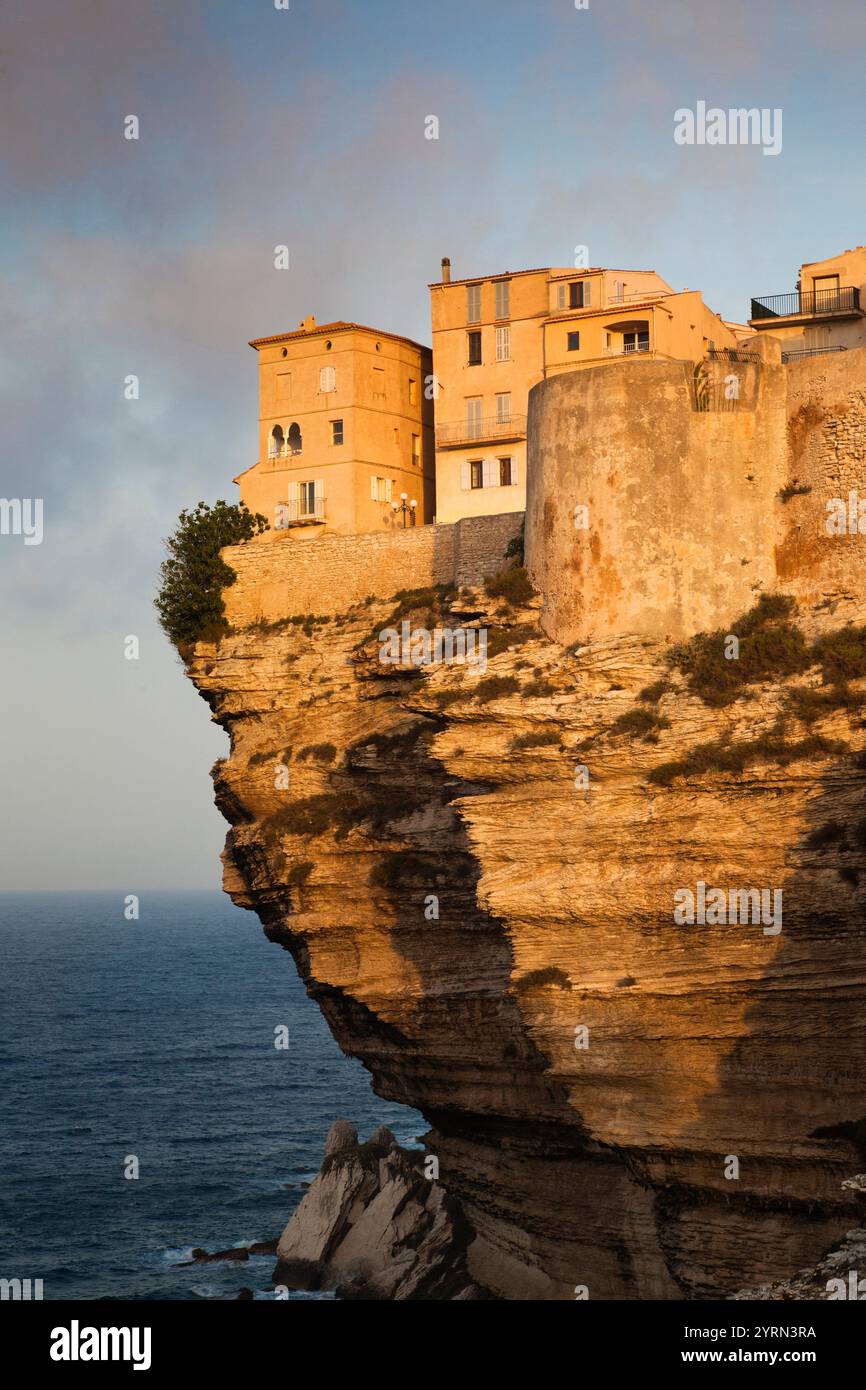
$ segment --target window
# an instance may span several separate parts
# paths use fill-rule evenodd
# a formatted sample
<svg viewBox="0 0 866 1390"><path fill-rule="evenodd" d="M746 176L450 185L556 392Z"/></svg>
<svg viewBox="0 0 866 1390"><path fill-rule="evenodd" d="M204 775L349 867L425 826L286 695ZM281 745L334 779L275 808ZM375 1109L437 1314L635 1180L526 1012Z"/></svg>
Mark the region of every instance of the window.
<svg viewBox="0 0 866 1390"><path fill-rule="evenodd" d="M343 426L343 419L330 420L331 445L342 445L344 441Z"/></svg>
<svg viewBox="0 0 866 1390"><path fill-rule="evenodd" d="M580 347L580 335L579 331L570 331L567 335L567 345L568 351L577 351Z"/></svg>
<svg viewBox="0 0 866 1390"><path fill-rule="evenodd" d="M498 424L509 424L511 420L511 393L498 393L496 396L496 419Z"/></svg>
<svg viewBox="0 0 866 1390"><path fill-rule="evenodd" d="M412 434L412 461L414 465L420 466L421 462L421 440L419 434Z"/></svg>
<svg viewBox="0 0 866 1390"><path fill-rule="evenodd" d="M302 438L300 426L295 422L290 425L287 440L289 453L293 455L299 455L302 451Z"/></svg>
<svg viewBox="0 0 866 1390"><path fill-rule="evenodd" d="M371 500L378 502L390 502L392 495L392 480L371 475L370 481L371 485Z"/></svg>
<svg viewBox="0 0 866 1390"><path fill-rule="evenodd" d="M298 486L299 516L315 516L315 482L312 480L299 482Z"/></svg>
<svg viewBox="0 0 866 1390"><path fill-rule="evenodd" d="M417 388L418 386L417 379L409 378L409 405L416 405L418 400L418 393Z"/></svg>
<svg viewBox="0 0 866 1390"><path fill-rule="evenodd" d="M472 489L483 488L483 460L474 460L470 462L470 485Z"/></svg>
<svg viewBox="0 0 866 1390"><path fill-rule="evenodd" d="M467 435L470 439L479 437L482 429L482 411L483 405L482 398L466 398L466 411Z"/></svg>
<svg viewBox="0 0 866 1390"><path fill-rule="evenodd" d="M510 327L496 327L496 361L506 361L510 359Z"/></svg>
<svg viewBox="0 0 866 1390"><path fill-rule="evenodd" d="M613 301L619 303L624 302L624 282L620 280L615 280L613 290Z"/></svg>
<svg viewBox="0 0 866 1390"><path fill-rule="evenodd" d="M276 379L276 398L278 402L287 402L291 397L292 376L291 372L278 372Z"/></svg>
<svg viewBox="0 0 866 1390"><path fill-rule="evenodd" d="M319 379L319 389L320 393L328 393L333 392L336 388L336 369L330 366L320 368Z"/></svg>
<svg viewBox="0 0 866 1390"><path fill-rule="evenodd" d="M505 319L510 317L510 282L506 280L504 281L496 281L494 286L495 294L495 319Z"/></svg>
<svg viewBox="0 0 866 1390"><path fill-rule="evenodd" d="M473 331L468 333L468 365L480 365L482 362L482 335L480 331Z"/></svg>
<svg viewBox="0 0 866 1390"><path fill-rule="evenodd" d="M268 446L268 457L275 458L283 456L285 451L285 446L282 427L279 425L275 425L269 437Z"/></svg>
<svg viewBox="0 0 866 1390"><path fill-rule="evenodd" d="M467 285L467 323L477 323L481 321L481 284Z"/></svg>
<svg viewBox="0 0 866 1390"><path fill-rule="evenodd" d="M374 367L372 370L372 391L374 398L384 399L385 395L385 373L384 368Z"/></svg>
<svg viewBox="0 0 866 1390"><path fill-rule="evenodd" d="M516 476L515 461L510 457L502 457L498 459L499 469L499 486L509 486L516 483Z"/></svg>
<svg viewBox="0 0 866 1390"><path fill-rule="evenodd" d="M623 334L623 351L627 353L632 352L644 352L649 350L649 335L648 328L632 332L627 332Z"/></svg>

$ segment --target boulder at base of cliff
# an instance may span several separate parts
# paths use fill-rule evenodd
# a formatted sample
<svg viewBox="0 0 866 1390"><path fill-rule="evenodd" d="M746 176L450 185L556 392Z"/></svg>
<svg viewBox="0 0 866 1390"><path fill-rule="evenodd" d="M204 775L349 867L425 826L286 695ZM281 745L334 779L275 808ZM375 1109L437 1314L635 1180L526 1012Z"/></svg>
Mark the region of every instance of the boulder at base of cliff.
<svg viewBox="0 0 866 1390"><path fill-rule="evenodd" d="M274 1275L274 1284L305 1290L332 1288L342 1298L395 1300L418 1299L448 1300L485 1297L467 1273L465 1255L469 1232L458 1208L439 1184L424 1177L424 1153L400 1148L389 1130L381 1126L365 1144L359 1144L355 1130L341 1119L334 1124L326 1142L326 1155L321 1169L287 1226L277 1246L278 1263Z"/></svg>

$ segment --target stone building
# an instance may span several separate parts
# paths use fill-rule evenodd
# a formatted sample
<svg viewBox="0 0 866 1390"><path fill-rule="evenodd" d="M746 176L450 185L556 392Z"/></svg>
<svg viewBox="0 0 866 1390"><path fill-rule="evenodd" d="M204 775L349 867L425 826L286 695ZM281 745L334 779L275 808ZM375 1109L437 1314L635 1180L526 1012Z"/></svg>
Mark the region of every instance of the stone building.
<svg viewBox="0 0 866 1390"><path fill-rule="evenodd" d="M750 324L759 333L768 333L782 340L784 361L825 351L837 351L866 346L866 247L860 246L830 258L802 265L795 290L791 292L752 298Z"/></svg>
<svg viewBox="0 0 866 1390"><path fill-rule="evenodd" d="M436 520L443 522L490 513L523 511L526 500L527 404L530 388L548 377L636 355L652 359L702 361L710 348L735 348L746 329L725 322L705 305L698 291L676 292L654 271L551 267L452 281L447 257L442 263L442 280L430 285L436 401Z"/></svg>
<svg viewBox="0 0 866 1390"><path fill-rule="evenodd" d="M432 370L430 349L399 335L343 321L320 325L310 316L296 330L251 341L259 362L259 456L257 462L236 478L242 503L266 516L272 529L268 536L288 531L296 538L309 538L325 531L342 534L377 531L432 521L434 491L433 406L424 385Z"/></svg>

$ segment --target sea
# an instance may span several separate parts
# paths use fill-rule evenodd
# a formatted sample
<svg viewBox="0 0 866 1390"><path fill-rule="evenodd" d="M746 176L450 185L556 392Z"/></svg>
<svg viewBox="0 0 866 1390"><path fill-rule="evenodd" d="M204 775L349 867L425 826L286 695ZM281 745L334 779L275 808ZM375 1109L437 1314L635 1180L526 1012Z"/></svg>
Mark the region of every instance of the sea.
<svg viewBox="0 0 866 1390"><path fill-rule="evenodd" d="M289 953L265 939L257 916L237 908L221 893L139 893L139 919L127 920L124 894L0 894L0 1278L41 1280L43 1299L235 1299L242 1291L273 1300L273 1255L250 1256L249 1261L186 1266L195 1246L212 1252L277 1237L320 1167L327 1130L338 1116L355 1123L363 1140L381 1123L389 1125L401 1143L414 1147L427 1125L420 1113L375 1097L365 1068L340 1052L315 1004L307 998ZM292 1299L328 1298L329 1294L292 1293Z"/></svg>

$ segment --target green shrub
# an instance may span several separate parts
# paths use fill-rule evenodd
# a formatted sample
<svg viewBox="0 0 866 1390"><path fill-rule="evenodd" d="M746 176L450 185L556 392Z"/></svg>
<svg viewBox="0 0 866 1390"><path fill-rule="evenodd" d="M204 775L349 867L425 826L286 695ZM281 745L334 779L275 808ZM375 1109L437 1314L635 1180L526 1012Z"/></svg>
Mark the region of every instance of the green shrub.
<svg viewBox="0 0 866 1390"><path fill-rule="evenodd" d="M522 687L521 694L526 698L548 697L557 693L557 687L551 682L545 678L535 678Z"/></svg>
<svg viewBox="0 0 866 1390"><path fill-rule="evenodd" d="M459 687L442 690L436 692L433 697L438 707L443 710L455 703L471 697L471 692Z"/></svg>
<svg viewBox="0 0 866 1390"><path fill-rule="evenodd" d="M364 818L363 806L359 798L351 793L329 792L301 799L290 803L265 819L262 824L262 831L266 843L273 844L284 834L311 836L325 834L329 829L333 829L338 838L344 838L349 829Z"/></svg>
<svg viewBox="0 0 866 1390"><path fill-rule="evenodd" d="M510 694L514 693L520 689L520 683L514 675L499 676L495 675L484 678L474 687L473 696L476 700L484 702Z"/></svg>
<svg viewBox="0 0 866 1390"><path fill-rule="evenodd" d="M742 695L747 685L766 680L775 680L805 671L812 662L802 631L787 620L795 607L793 599L780 595L762 595L755 607L735 621L728 630L720 629L710 634L701 633L672 649L669 658L687 676L689 688L710 706L720 707L730 704ZM732 634L739 638L739 657L728 659L725 655L726 638Z"/></svg>
<svg viewBox="0 0 866 1390"><path fill-rule="evenodd" d="M855 627L850 625L817 639L812 648L812 656L821 666L825 684L841 684L848 680L866 677L866 627Z"/></svg>
<svg viewBox="0 0 866 1390"><path fill-rule="evenodd" d="M661 679L645 687L639 692L637 697L640 701L648 703L658 703L664 694L668 692L671 688L671 683L667 680Z"/></svg>
<svg viewBox="0 0 866 1390"><path fill-rule="evenodd" d="M648 735L662 729L670 727L670 721L665 716L661 716L654 711L637 706L619 716L614 722L610 731L615 734L625 733L633 735Z"/></svg>
<svg viewBox="0 0 866 1390"><path fill-rule="evenodd" d="M511 751L547 746L560 745L561 741L560 734L554 730L528 732L517 736L511 740L510 747Z"/></svg>
<svg viewBox="0 0 866 1390"><path fill-rule="evenodd" d="M804 723L810 724L838 709L858 710L862 707L866 698L864 693L855 691L842 682L820 690L809 688L796 688L788 692L788 706L792 713Z"/></svg>
<svg viewBox="0 0 866 1390"><path fill-rule="evenodd" d="M534 624L517 624L512 627L501 627L488 629L487 642L487 657L492 658L511 647L519 646L542 635Z"/></svg>
<svg viewBox="0 0 866 1390"><path fill-rule="evenodd" d="M333 762L337 753L336 747L330 742L304 746L299 752L297 761L301 762L311 759L327 763Z"/></svg>
<svg viewBox="0 0 866 1390"><path fill-rule="evenodd" d="M484 580L484 585L487 595L492 598L504 598L510 606L519 606L526 603L535 593L525 569L520 565L513 565Z"/></svg>
<svg viewBox="0 0 866 1390"><path fill-rule="evenodd" d="M293 866L285 878L285 882L290 886L303 886L309 878L315 867L314 861L301 861Z"/></svg>
<svg viewBox="0 0 866 1390"><path fill-rule="evenodd" d="M846 826L835 820L831 820L813 829L805 839L804 844L806 848L816 850L826 850L830 845L843 843L847 837Z"/></svg>
<svg viewBox="0 0 866 1390"><path fill-rule="evenodd" d="M525 516L520 527L519 533L511 539L508 543L505 554L505 559L514 559L517 565L524 566L525 550Z"/></svg>
<svg viewBox="0 0 866 1390"><path fill-rule="evenodd" d="M192 511L182 510L177 527L165 543L168 555L160 567L160 586L155 602L160 624L170 641L178 648L187 647L199 640L216 640L228 630L221 591L236 581L236 574L220 557L221 548L250 539L268 528L267 518L250 512L244 505L233 505L219 499L212 507L201 501Z"/></svg>
<svg viewBox="0 0 866 1390"><path fill-rule="evenodd" d="M514 982L512 987L514 993L519 994L548 985L556 985L565 990L571 991L572 984L566 972L558 967L551 966L529 972Z"/></svg>
<svg viewBox="0 0 866 1390"><path fill-rule="evenodd" d="M778 496L783 503L787 503L792 497L799 495L805 495L812 492L812 486L804 484L800 484L796 478L787 484L779 491Z"/></svg>
<svg viewBox="0 0 866 1390"><path fill-rule="evenodd" d="M752 741L729 741L720 740L697 745L681 759L662 764L652 769L647 778L652 783L669 787L677 777L687 777L708 772L723 772L742 773L746 767L760 761L771 762L786 766L793 762L813 757L824 757L848 751L845 744L816 735L811 735L797 742L789 742L779 733L769 732Z"/></svg>

